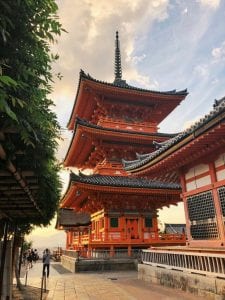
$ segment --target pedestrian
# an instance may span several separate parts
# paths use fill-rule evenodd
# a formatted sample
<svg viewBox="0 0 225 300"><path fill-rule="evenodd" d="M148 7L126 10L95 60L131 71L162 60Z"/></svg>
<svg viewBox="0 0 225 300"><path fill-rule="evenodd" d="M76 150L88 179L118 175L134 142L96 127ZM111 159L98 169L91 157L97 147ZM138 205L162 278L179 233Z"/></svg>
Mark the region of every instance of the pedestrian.
<svg viewBox="0 0 225 300"><path fill-rule="evenodd" d="M28 251L27 257L28 267L28 268L32 268L33 267L32 260L32 253L30 248Z"/></svg>
<svg viewBox="0 0 225 300"><path fill-rule="evenodd" d="M50 261L50 253L48 249L47 248L44 252L43 257L43 275L45 274L45 270L47 270L47 278L49 277L49 273Z"/></svg>

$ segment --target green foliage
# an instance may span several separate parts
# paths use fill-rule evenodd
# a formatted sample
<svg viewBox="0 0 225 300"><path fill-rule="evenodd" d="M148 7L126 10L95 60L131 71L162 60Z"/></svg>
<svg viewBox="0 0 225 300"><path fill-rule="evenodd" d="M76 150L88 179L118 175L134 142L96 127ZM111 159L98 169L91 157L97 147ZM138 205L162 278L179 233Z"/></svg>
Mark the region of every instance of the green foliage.
<svg viewBox="0 0 225 300"><path fill-rule="evenodd" d="M25 252L30 249L32 249L33 243L34 242L30 241L29 242L25 240L24 239L23 246L23 251Z"/></svg>
<svg viewBox="0 0 225 300"><path fill-rule="evenodd" d="M12 130L17 133L14 137L9 137L5 142L4 146L10 159L15 158L15 150L19 150L23 155L19 161L24 166L35 171L38 176L38 183L40 187L38 197L38 205L43 211L43 218L26 221L38 224L48 224L54 214L58 204L61 186L59 180L58 174L59 168L55 159L55 153L57 146L56 140L59 135L59 125L55 114L51 109L53 102L49 97L51 90L51 85L53 81L51 64L59 57L50 53L50 49L51 43L55 42L55 37L60 34L63 30L57 16L57 6L54 0L9 0L11 1L0 0L0 118L0 128Z"/></svg>

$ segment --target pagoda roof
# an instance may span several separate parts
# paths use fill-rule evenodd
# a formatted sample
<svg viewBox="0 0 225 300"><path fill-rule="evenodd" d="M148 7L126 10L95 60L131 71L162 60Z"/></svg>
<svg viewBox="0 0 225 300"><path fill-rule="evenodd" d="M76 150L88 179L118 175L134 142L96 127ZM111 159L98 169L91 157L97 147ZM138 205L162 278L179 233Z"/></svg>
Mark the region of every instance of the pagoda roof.
<svg viewBox="0 0 225 300"><path fill-rule="evenodd" d="M127 134L138 135L149 136L166 137L170 138L175 136L178 134L172 133L161 133L157 132L153 133L149 133L140 131L136 131L126 130L122 129L105 127L88 122L88 121L77 117L76 122L75 131L78 125L82 125L86 127L93 128L106 131L113 132L123 133Z"/></svg>
<svg viewBox="0 0 225 300"><path fill-rule="evenodd" d="M168 223L163 224L165 225L164 233L168 234L172 234L177 233L182 234L186 233L186 224L169 223Z"/></svg>
<svg viewBox="0 0 225 300"><path fill-rule="evenodd" d="M82 212L76 212L72 209L64 208L60 208L62 209L59 209L57 217L56 228L59 229L62 227L64 229L68 228L69 227L88 226L91 222L90 217L90 215Z"/></svg>
<svg viewBox="0 0 225 300"><path fill-rule="evenodd" d="M79 82L77 92L72 111L67 127L71 130L74 128L75 119L78 115L83 118L84 117L78 110L77 106L84 104L84 99L79 99L83 89L86 91L92 89L94 89L99 92L105 95L107 94L107 91L114 91L114 97L118 98L122 102L121 94L125 97L133 100L138 104L142 98L152 98L147 100L148 106L151 102L155 103L158 98L162 99L166 98L169 100L174 102L172 106L170 102L171 108L168 113L172 111L188 94L187 89L182 90L178 91L175 89L167 91L157 91L135 87L127 84L125 80L115 80L114 83L110 83L103 81L95 79L93 77L81 70L80 73ZM90 98L88 98L88 106L88 110L86 105L84 105L83 114L88 116L93 108L90 104ZM90 88L86 85L84 88L84 83L90 84ZM136 98L138 94L138 99Z"/></svg>
<svg viewBox="0 0 225 300"><path fill-rule="evenodd" d="M80 80L83 79L87 79L92 81L98 83L108 86L131 90L144 92L147 93L161 94L168 95L184 95L186 96L188 94L187 89L182 90L178 91L175 89L167 91L158 91L147 89L135 87L128 84L127 84L125 80L115 81L113 83L105 82L107 81L98 80L94 78L88 73L86 74L82 69L80 72Z"/></svg>
<svg viewBox="0 0 225 300"><path fill-rule="evenodd" d="M140 156L135 160L131 161L127 161L123 160L123 164L126 171L133 173L147 173L151 167L156 166L159 162L161 163L165 161L165 159L175 159L171 157L173 153L178 153L178 148L180 155L182 149L184 150L185 146L191 143L196 140L205 133L211 131L211 137L206 137L206 141L204 143L208 140L207 148L210 150L209 144L213 147L219 146L217 145L218 139L218 134L214 134L214 129L217 125L217 130L224 133L224 126L220 126L225 120L225 97L219 100L216 100L212 110L202 118L196 122L191 126L182 132L178 134L174 137L162 143L158 143L158 149L152 153L146 154ZM184 161L180 160L180 167L183 163L184 166ZM215 143L211 145L212 139L214 139Z"/></svg>
<svg viewBox="0 0 225 300"><path fill-rule="evenodd" d="M150 189L167 189L180 190L180 185L175 183L168 183L157 181L142 178L138 178L125 176L109 176L97 174L91 175L85 175L81 173L80 172L79 175L74 174L76 173L71 172L70 177L70 181L71 183L75 182L84 183L90 185L104 186L115 187L138 188L143 189L143 188Z"/></svg>
<svg viewBox="0 0 225 300"><path fill-rule="evenodd" d="M93 136L93 134L97 135L103 139L107 139L111 142L114 140L119 141L120 139L124 142L125 140L134 142L136 139L136 143L141 144L149 145L150 141L157 137L158 139L165 138L170 138L175 136L177 134L161 133L147 133L140 131L135 131L110 128L100 126L79 118L76 118L75 129L69 146L64 160L64 166L71 166L71 158L73 162L75 159L74 153L72 153L72 149L77 150L84 147L84 143L87 143L84 138L84 131L91 132ZM90 140L89 150L87 151L91 151L92 145ZM89 153L83 153L84 151L82 153L86 157ZM81 143L77 141L81 139ZM80 153L81 151L77 151ZM82 130L82 134L81 131L79 131Z"/></svg>
<svg viewBox="0 0 225 300"><path fill-rule="evenodd" d="M131 196L136 195L137 198L143 199L148 196L151 197L151 202L160 207L167 206L172 204L176 205L181 200L180 197L181 188L179 184L173 183L169 183L141 178L130 177L126 176L113 176L96 174L92 175L86 175L79 173L78 175L71 172L68 188L62 199L61 207L71 207L77 210L83 210L83 206L88 204L89 202L95 211L100 203L97 201L94 205L93 200L96 197L100 197L99 193L109 195L109 193L117 195L128 194Z"/></svg>

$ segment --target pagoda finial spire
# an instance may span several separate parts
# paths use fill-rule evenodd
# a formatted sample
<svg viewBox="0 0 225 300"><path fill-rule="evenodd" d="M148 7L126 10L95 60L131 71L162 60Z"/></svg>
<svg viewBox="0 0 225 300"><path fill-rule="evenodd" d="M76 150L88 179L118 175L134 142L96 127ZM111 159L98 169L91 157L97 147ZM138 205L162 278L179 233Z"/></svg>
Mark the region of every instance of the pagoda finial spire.
<svg viewBox="0 0 225 300"><path fill-rule="evenodd" d="M115 77L115 81L118 81L122 79L122 75L121 60L120 48L119 37L118 31L116 31L116 35L115 48L115 72L114 70Z"/></svg>
<svg viewBox="0 0 225 300"><path fill-rule="evenodd" d="M118 86L124 87L128 86L125 80L122 80L122 75L121 58L120 49L119 34L117 30L116 32L115 49L115 66L114 64L115 69L114 70L115 78L113 83Z"/></svg>

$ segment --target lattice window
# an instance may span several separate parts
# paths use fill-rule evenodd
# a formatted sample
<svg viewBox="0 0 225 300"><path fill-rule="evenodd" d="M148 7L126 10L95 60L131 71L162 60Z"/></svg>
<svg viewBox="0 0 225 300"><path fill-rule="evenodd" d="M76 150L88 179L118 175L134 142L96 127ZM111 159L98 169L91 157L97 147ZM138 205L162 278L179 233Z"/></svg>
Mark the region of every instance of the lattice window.
<svg viewBox="0 0 225 300"><path fill-rule="evenodd" d="M218 232L217 225L214 221L213 223L209 223L201 224L191 225L191 235L193 239L201 240L204 239L217 239L218 237Z"/></svg>
<svg viewBox="0 0 225 300"><path fill-rule="evenodd" d="M110 218L110 227L113 228L117 228L118 226L118 218L114 217Z"/></svg>
<svg viewBox="0 0 225 300"><path fill-rule="evenodd" d="M218 192L221 205L222 214L225 218L225 187L222 187L218 189Z"/></svg>
<svg viewBox="0 0 225 300"><path fill-rule="evenodd" d="M152 218L150 217L145 217L145 226L146 228L150 228L154 226L153 225Z"/></svg>
<svg viewBox="0 0 225 300"><path fill-rule="evenodd" d="M189 217L190 221L205 220L205 219L214 218L215 216L215 210L212 192L210 190L209 192L205 192L200 194L188 197L187 201Z"/></svg>

